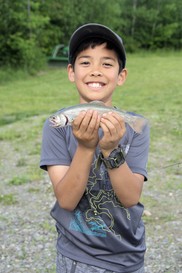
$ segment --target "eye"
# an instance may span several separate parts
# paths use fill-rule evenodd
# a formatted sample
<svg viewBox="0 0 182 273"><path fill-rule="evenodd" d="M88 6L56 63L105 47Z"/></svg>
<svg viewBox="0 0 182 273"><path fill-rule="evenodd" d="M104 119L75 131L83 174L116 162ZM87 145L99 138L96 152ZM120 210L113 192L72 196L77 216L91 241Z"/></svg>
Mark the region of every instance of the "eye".
<svg viewBox="0 0 182 273"><path fill-rule="evenodd" d="M87 66L91 63L88 61L82 61L80 64L84 66Z"/></svg>
<svg viewBox="0 0 182 273"><path fill-rule="evenodd" d="M103 66L107 68L112 67L113 67L113 64L108 62L104 62L106 63L103 63Z"/></svg>

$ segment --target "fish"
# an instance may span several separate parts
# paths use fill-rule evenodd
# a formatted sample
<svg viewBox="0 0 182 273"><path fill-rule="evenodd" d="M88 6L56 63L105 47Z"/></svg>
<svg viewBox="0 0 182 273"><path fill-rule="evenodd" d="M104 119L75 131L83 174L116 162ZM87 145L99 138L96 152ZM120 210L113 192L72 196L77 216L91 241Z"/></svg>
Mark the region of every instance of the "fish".
<svg viewBox="0 0 182 273"><path fill-rule="evenodd" d="M66 126L71 125L74 119L78 116L81 111L86 111L91 109L97 111L101 117L104 113L115 112L121 116L128 125L137 133L142 133L143 129L147 123L147 119L141 116L133 114L115 107L110 107L106 106L103 102L99 101L93 101L88 103L78 104L74 106L70 106L62 109L49 117L49 119L51 126L57 128Z"/></svg>

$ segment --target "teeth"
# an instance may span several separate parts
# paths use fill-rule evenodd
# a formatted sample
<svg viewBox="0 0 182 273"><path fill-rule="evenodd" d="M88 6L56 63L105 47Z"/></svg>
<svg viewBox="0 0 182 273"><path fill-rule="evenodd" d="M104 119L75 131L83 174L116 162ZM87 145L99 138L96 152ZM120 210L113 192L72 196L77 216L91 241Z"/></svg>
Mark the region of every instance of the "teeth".
<svg viewBox="0 0 182 273"><path fill-rule="evenodd" d="M87 85L94 88L98 88L102 86L100 83L90 83Z"/></svg>

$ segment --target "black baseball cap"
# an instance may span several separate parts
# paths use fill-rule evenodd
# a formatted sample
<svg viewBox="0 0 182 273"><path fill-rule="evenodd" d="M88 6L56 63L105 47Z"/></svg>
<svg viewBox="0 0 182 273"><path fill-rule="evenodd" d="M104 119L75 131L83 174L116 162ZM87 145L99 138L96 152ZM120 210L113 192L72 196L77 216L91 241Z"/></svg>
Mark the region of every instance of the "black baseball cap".
<svg viewBox="0 0 182 273"><path fill-rule="evenodd" d="M73 58L75 53L77 49L81 44L82 43L89 38L101 38L112 43L115 47L123 64L123 68L125 67L126 61L126 55L124 46L121 37L119 36L109 28L103 25L95 23L91 23L80 26L74 33L73 33L70 39L69 46L69 63L72 63Z"/></svg>

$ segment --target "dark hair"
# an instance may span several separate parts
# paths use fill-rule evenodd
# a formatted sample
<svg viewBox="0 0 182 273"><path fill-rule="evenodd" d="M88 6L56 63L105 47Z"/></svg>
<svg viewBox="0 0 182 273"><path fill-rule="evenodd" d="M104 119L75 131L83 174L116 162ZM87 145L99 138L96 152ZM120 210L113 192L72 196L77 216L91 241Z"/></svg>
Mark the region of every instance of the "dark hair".
<svg viewBox="0 0 182 273"><path fill-rule="evenodd" d="M72 58L71 60L71 64L74 68L75 61L79 53L91 47L92 49L99 45L106 43L106 48L110 50L114 50L116 52L119 65L119 74L122 71L123 67L123 63L121 59L119 58L119 54L116 47L115 48L114 44L109 41L106 40L101 38L91 38L87 39L79 45L74 53Z"/></svg>

